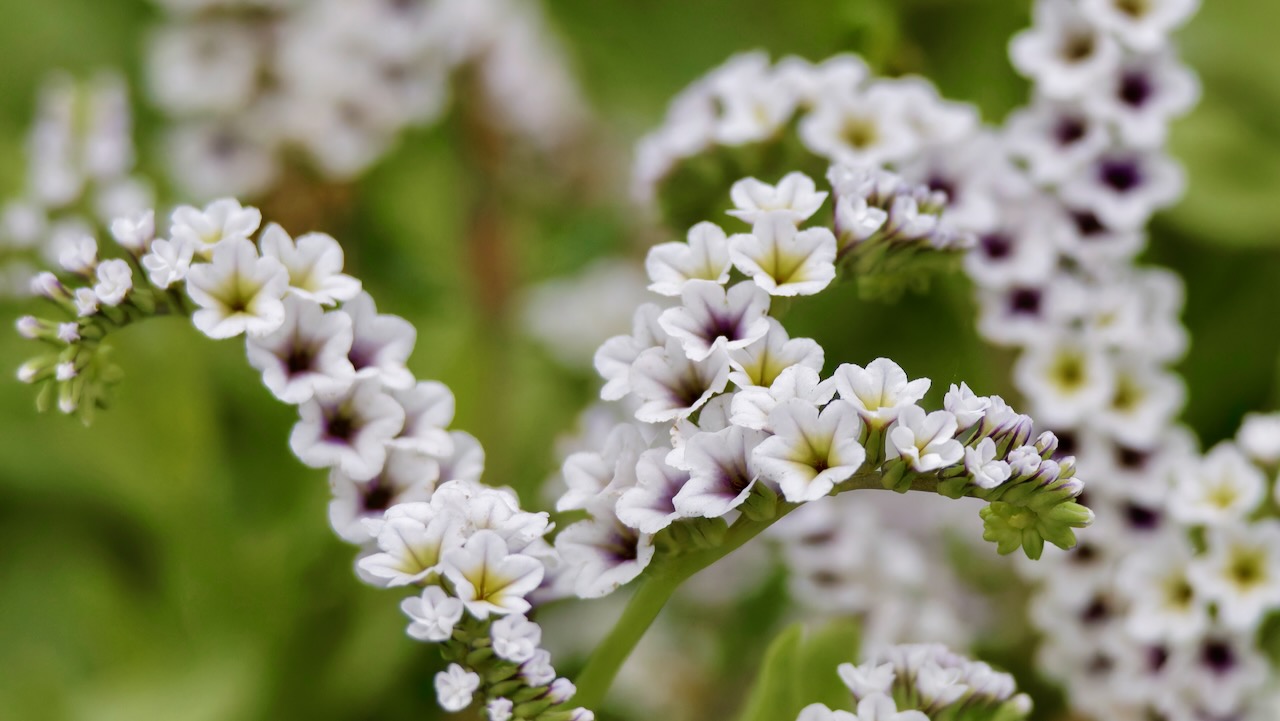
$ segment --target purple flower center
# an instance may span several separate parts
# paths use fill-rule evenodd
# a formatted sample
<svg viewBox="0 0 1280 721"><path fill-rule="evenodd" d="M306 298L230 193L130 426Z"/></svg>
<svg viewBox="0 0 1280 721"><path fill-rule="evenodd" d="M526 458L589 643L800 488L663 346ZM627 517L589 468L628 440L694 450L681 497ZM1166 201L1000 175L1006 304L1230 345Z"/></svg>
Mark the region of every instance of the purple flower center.
<svg viewBox="0 0 1280 721"><path fill-rule="evenodd" d="M1074 144L1083 138L1087 131L1087 126L1084 120L1078 117L1067 116L1059 119L1054 130L1054 136L1057 142L1061 146L1066 146Z"/></svg>
<svg viewBox="0 0 1280 721"><path fill-rule="evenodd" d="M1009 301L1010 310L1016 315L1038 315L1041 308L1042 294L1039 289L1029 288L1021 288L1013 291L1010 296Z"/></svg>
<svg viewBox="0 0 1280 721"><path fill-rule="evenodd" d="M1109 158L1103 160L1098 167L1099 179L1108 187L1120 193L1128 193L1141 185L1143 181L1141 169L1138 162L1132 159Z"/></svg>
<svg viewBox="0 0 1280 721"><path fill-rule="evenodd" d="M1144 105L1154 93L1154 87L1149 76L1141 71L1129 71L1122 76L1118 90L1119 97L1127 105L1138 108Z"/></svg>
<svg viewBox="0 0 1280 721"><path fill-rule="evenodd" d="M1011 238L1006 234L997 232L981 235L980 244L985 254L992 259L1003 259L1009 256L1012 252L1013 244Z"/></svg>

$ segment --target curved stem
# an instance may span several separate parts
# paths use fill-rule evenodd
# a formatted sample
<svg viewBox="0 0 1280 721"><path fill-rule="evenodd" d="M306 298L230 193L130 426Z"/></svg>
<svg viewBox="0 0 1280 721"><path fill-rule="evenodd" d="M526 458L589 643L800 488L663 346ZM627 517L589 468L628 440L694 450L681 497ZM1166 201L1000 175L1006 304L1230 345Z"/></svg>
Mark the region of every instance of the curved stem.
<svg viewBox="0 0 1280 721"><path fill-rule="evenodd" d="M687 579L740 547L796 508L800 504L780 503L776 517L758 521L740 517L729 529L720 545L710 549L656 559L645 574L644 579L610 633L595 650L576 680L577 691L572 705L598 709L620 669L676 590ZM837 492L883 489L880 473L872 471L857 474L838 487ZM937 479L926 475L913 482L910 491L937 492Z"/></svg>

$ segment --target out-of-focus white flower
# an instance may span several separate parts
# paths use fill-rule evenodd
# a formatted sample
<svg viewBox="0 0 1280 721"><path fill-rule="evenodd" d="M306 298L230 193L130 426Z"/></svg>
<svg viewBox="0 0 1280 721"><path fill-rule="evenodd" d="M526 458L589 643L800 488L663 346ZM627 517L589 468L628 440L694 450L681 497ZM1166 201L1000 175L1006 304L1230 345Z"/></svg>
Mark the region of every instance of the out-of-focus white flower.
<svg viewBox="0 0 1280 721"><path fill-rule="evenodd" d="M667 296L680 296L687 282L693 280L708 280L723 284L728 281L731 268L728 240L723 230L716 224L703 221L693 226L688 232L686 242L674 242L659 244L650 249L646 258L645 267L651 282L649 290Z"/></svg>
<svg viewBox="0 0 1280 721"><path fill-rule="evenodd" d="M772 212L788 214L796 225L811 217L821 207L827 196L826 192L817 191L813 180L803 173L793 172L783 177L776 185L770 185L754 178L747 178L737 181L731 188L731 198L736 208L728 213L749 223L756 223Z"/></svg>
<svg viewBox="0 0 1280 721"><path fill-rule="evenodd" d="M248 240L261 224L261 212L255 207L243 207L236 199L224 198L212 202L201 209L191 206L181 206L174 210L171 217L170 236L172 240L185 242L193 246L198 254L207 258L222 241Z"/></svg>
<svg viewBox="0 0 1280 721"><path fill-rule="evenodd" d="M479 689L481 682L480 676L474 672L465 669L457 663L452 663L446 670L435 674L435 686L439 703L444 710L451 712L459 712L471 705L475 692Z"/></svg>
<svg viewBox="0 0 1280 721"><path fill-rule="evenodd" d="M510 614L493 622L490 628L490 635L494 652L499 658L518 664L531 659L541 642L542 630L539 625L518 614Z"/></svg>
<svg viewBox="0 0 1280 721"><path fill-rule="evenodd" d="M389 388L407 389L413 385L415 379L404 364L415 346L417 332L413 325L399 316L378 313L372 297L366 292L361 291L355 297L343 304L341 311L351 316L354 335L349 357L359 378L376 378Z"/></svg>
<svg viewBox="0 0 1280 721"><path fill-rule="evenodd" d="M94 286L94 292L103 306L118 306L133 288L133 269L127 261L119 259L110 259L98 264L96 271L97 282Z"/></svg>
<svg viewBox="0 0 1280 721"><path fill-rule="evenodd" d="M616 504L616 514L621 522L644 533L655 534L670 525L679 515L674 499L691 477L689 472L669 466L665 459L668 453L666 449L652 449L642 453L635 467L636 485L622 492Z"/></svg>
<svg viewBox="0 0 1280 721"><path fill-rule="evenodd" d="M148 278L153 284L162 289L166 289L174 283L185 280L194 258L195 246L188 242L159 239L150 244L149 252L141 260L142 265L148 272Z"/></svg>
<svg viewBox="0 0 1280 721"><path fill-rule="evenodd" d="M1268 613L1280 605L1280 523L1273 521L1256 521L1246 526L1225 526L1214 529L1207 538L1208 555L1192 564L1189 575L1199 591L1216 604L1219 621L1232 630L1248 632L1256 629Z"/></svg>
<svg viewBox="0 0 1280 721"><path fill-rule="evenodd" d="M1120 49L1115 40L1092 22L1073 0L1043 0L1035 4L1035 21L1033 27L1016 35L1010 44L1010 55L1016 69L1036 82L1038 90L1055 99L1074 99L1096 91L1102 79L1112 72L1120 58Z"/></svg>
<svg viewBox="0 0 1280 721"><path fill-rule="evenodd" d="M1247 460L1233 444L1224 443L1212 448L1201 462L1177 470L1174 491L1169 501L1170 509L1174 516L1185 523L1219 526L1242 521L1259 505L1265 495L1266 477Z"/></svg>
<svg viewBox="0 0 1280 721"><path fill-rule="evenodd" d="M1081 11L1101 27L1117 34L1123 42L1139 51L1151 51L1168 41L1169 34L1194 14L1199 7L1201 0L1080 0Z"/></svg>

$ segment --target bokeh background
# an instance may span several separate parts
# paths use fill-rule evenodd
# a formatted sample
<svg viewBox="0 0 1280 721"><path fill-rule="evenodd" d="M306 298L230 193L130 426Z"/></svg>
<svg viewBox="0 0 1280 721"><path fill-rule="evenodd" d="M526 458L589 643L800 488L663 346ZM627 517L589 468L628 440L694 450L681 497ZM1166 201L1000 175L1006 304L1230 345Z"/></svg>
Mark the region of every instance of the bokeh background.
<svg viewBox="0 0 1280 721"><path fill-rule="evenodd" d="M0 382L0 720L431 719L437 712L430 684L436 654L406 639L395 595L364 587L352 575L352 550L335 539L325 522L328 493L321 473L301 467L286 449L294 412L267 395L236 343L214 344L178 320L161 320L128 330L117 340L118 360L129 373L112 409L88 429L65 417L37 415L29 387ZM556 463L555 443L596 391L586 356L573 368L524 332L527 289L609 257L641 258L645 244L667 237L626 205L627 165L633 140L659 122L671 95L734 52L756 48L819 59L840 51L858 51L883 73L917 72L934 80L946 96L976 102L992 123L1024 99L1027 88L1007 65L1006 40L1029 22L1029 3L1006 0L548 0L546 8L596 116L571 178L544 182L533 172L496 174L492 160L477 159L459 116L412 134L359 182L337 185L302 180L263 202L289 219L290 231L328 230L347 247L349 271L363 279L384 310L408 317L420 330L412 371L448 383L459 397L457 427L476 434L488 449L488 482L516 486L531 505ZM1180 206L1157 219L1146 262L1171 267L1186 279L1191 350L1180 366L1191 392L1185 418L1207 445L1232 433L1244 412L1276 407L1280 349L1280 46L1274 40L1280 6L1271 0L1209 2L1180 37L1206 89L1200 107L1174 129L1173 151L1189 170L1190 190ZM0 0L0 196L18 192L24 179L23 143L39 83L52 70L122 69L139 88L143 42L159 11L143 0ZM964 377L981 392L1009 392L1000 379L1008 361L977 341L967 291L957 278L893 306L858 302L851 293L824 293L822 311L795 318L794 332L816 336L828 349L828 363L890 355L940 387ZM722 670L731 692L751 679L742 659L770 611L767 597L749 599L724 622ZM163 167L154 131L161 121L138 95L137 132L144 170ZM0 334L0 368L15 369L30 349L14 335ZM5 326L35 306L6 301L0 309Z"/></svg>

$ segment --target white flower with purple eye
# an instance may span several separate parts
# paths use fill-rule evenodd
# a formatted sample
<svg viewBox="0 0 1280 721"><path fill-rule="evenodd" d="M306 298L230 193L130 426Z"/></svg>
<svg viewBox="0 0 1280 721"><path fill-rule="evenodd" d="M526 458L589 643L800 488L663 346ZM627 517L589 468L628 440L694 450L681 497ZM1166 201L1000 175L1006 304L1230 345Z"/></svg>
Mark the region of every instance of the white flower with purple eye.
<svg viewBox="0 0 1280 721"><path fill-rule="evenodd" d="M453 585L456 593L473 617L483 620L493 615L528 612L531 604L524 598L541 584L544 573L544 565L531 556L510 553L507 544L498 533L486 529L478 531L468 539L462 547L445 551L442 556L443 573Z"/></svg>
<svg viewBox="0 0 1280 721"><path fill-rule="evenodd" d="M390 442L393 446L412 450L433 456L449 456L453 451L453 440L446 429L453 420L456 403L453 393L447 386L437 381L421 381L408 390L393 390L392 395L405 411L405 421L401 432Z"/></svg>
<svg viewBox="0 0 1280 721"><path fill-rule="evenodd" d="M788 213L779 211L765 212L753 226L751 233L734 235L729 240L730 256L734 265L771 296L813 295L828 286L835 277L836 239L829 229L818 227L798 230Z"/></svg>
<svg viewBox="0 0 1280 721"><path fill-rule="evenodd" d="M689 360L679 340L673 338L668 340L666 346L651 348L640 354L632 365L629 382L633 393L643 402L635 412L636 418L644 423L658 423L687 417L702 407L714 395L724 390L727 385L730 368L728 357L723 351L717 350L700 362Z"/></svg>
<svg viewBox="0 0 1280 721"><path fill-rule="evenodd" d="M895 421L904 408L912 407L926 394L932 382L926 378L909 380L903 369L894 362L885 358L877 358L864 368L855 364L845 364L837 368L833 376L837 391L841 398L852 403L868 426L875 429L884 427Z"/></svg>
<svg viewBox="0 0 1280 721"><path fill-rule="evenodd" d="M171 216L170 236L172 241L189 245L202 257L208 258L216 246L225 241L248 240L261 224L261 213L257 208L241 206L237 200L227 198L214 201L201 209L190 206L181 206L174 210Z"/></svg>
<svg viewBox="0 0 1280 721"><path fill-rule="evenodd" d="M595 499L603 495L615 496L636 483L636 466L639 456L648 446L633 423L620 423L611 429L600 451L579 451L568 456L562 465L562 473L567 489L557 501L556 510L562 512L587 508Z"/></svg>
<svg viewBox="0 0 1280 721"><path fill-rule="evenodd" d="M447 551L461 547L464 539L463 520L455 514L443 512L426 502L410 502L392 506L381 519L365 520L366 527L375 540L378 551L360 559L357 564L360 571L373 583L387 587L396 587L417 583L442 572L442 557Z"/></svg>
<svg viewBox="0 0 1280 721"><path fill-rule="evenodd" d="M352 341L351 320L345 313L326 313L317 303L294 296L284 298L285 319L280 328L262 337L249 337L245 343L249 364L263 374L263 382L276 398L286 403L298 405L312 398L316 392L339 393L353 382L355 373L348 356Z"/></svg>
<svg viewBox="0 0 1280 721"><path fill-rule="evenodd" d="M1170 49L1149 55L1139 55L1126 58L1108 80L1105 93L1093 93L1085 99L1084 107L1093 116L1113 124L1125 145L1146 148L1157 148L1165 145L1170 122L1189 111L1200 99L1200 85L1194 73L1181 63Z"/></svg>
<svg viewBox="0 0 1280 721"><path fill-rule="evenodd" d="M532 659L541 641L543 631L538 624L530 621L524 615L510 614L493 622L490 628L493 652L500 658L518 664Z"/></svg>
<svg viewBox="0 0 1280 721"><path fill-rule="evenodd" d="M656 534L676 520L680 515L674 504L674 498L689 480L690 472L671 467L664 459L670 451L666 449L651 449L641 455L635 467L636 485L622 492L616 503L616 513L621 523L648 534Z"/></svg>
<svg viewBox="0 0 1280 721"><path fill-rule="evenodd" d="M1155 212L1170 205L1181 196L1185 187L1185 176L1180 166L1162 151L1113 150L1098 156L1086 170L1074 176L1061 187L1060 192L1063 199L1072 206L1090 209L1106 227L1123 230L1136 230L1144 226Z"/></svg>
<svg viewBox="0 0 1280 721"><path fill-rule="evenodd" d="M813 180L803 173L793 172L783 177L776 185L770 185L754 178L745 178L734 183L729 194L736 208L727 212L748 223L756 223L772 212L790 215L794 224L798 224L810 218L824 203L828 193L817 191Z"/></svg>
<svg viewBox="0 0 1280 721"><path fill-rule="evenodd" d="M1168 42L1170 33L1189 19L1199 7L1201 0L1080 0L1081 11L1099 26L1115 34L1127 45L1139 51L1153 51Z"/></svg>
<svg viewBox="0 0 1280 721"><path fill-rule="evenodd" d="M720 430L695 434L685 445L680 464L689 471L689 479L673 498L675 508L681 516L715 518L725 515L745 502L759 478L752 452L767 437L765 433L736 426L731 426Z"/></svg>
<svg viewBox="0 0 1280 721"><path fill-rule="evenodd" d="M852 404L844 401L831 402L820 413L816 406L801 399L792 399L778 405L770 414L769 423L775 434L761 443L753 452L753 459L761 476L776 483L788 502L797 503L817 500L828 494L839 484L851 478L866 459L866 450L858 443L862 425L856 409Z"/></svg>
<svg viewBox="0 0 1280 721"><path fill-rule="evenodd" d="M1121 55L1118 43L1083 15L1074 0L1042 0L1034 5L1034 26L1015 35L1010 44L1010 57L1016 69L1036 83L1036 89L1052 99L1075 99L1095 91L1100 81L1116 67Z"/></svg>
<svg viewBox="0 0 1280 721"><path fill-rule="evenodd" d="M952 384L944 399L944 409L956 416L959 431L964 431L981 421L992 402L990 398L975 395L965 382L961 382L959 386Z"/></svg>
<svg viewBox="0 0 1280 721"><path fill-rule="evenodd" d="M570 573L574 574L573 591L580 598L596 598L604 596L635 579L651 562L655 551L650 534L644 534L621 523L607 504L600 504L588 509L593 517L567 526L556 536L555 546Z"/></svg>
<svg viewBox="0 0 1280 721"><path fill-rule="evenodd" d="M888 459L903 458L914 471L925 473L956 464L964 458L964 448L954 437L957 430L957 423L954 415L944 410L926 414L919 406L912 405L903 409L886 435L886 455Z"/></svg>
<svg viewBox="0 0 1280 721"><path fill-rule="evenodd" d="M747 387L733 394L731 402L731 420L733 424L752 429L772 431L769 421L769 416L775 407L795 397L816 406L825 406L835 394L835 386L832 379L823 380L811 366L795 365L784 370L768 388L753 386Z"/></svg>
<svg viewBox="0 0 1280 721"><path fill-rule="evenodd" d="M474 436L464 431L450 431L449 434L453 449L451 453L432 457L439 463L441 481L457 480L462 481L477 482L483 473L485 462L485 453L483 448Z"/></svg>
<svg viewBox="0 0 1280 721"><path fill-rule="evenodd" d="M210 338L223 339L246 333L252 336L262 336L277 330L286 318L282 299L288 286L288 273L275 258L259 257L256 247L247 239L236 237L219 244L212 252L212 262L194 265L188 270L186 287L188 295L199 307L192 316L193 325Z"/></svg>
<svg viewBox="0 0 1280 721"><path fill-rule="evenodd" d="M722 284L728 281L731 268L727 235L718 225L708 222L699 222L688 231L687 242L672 242L660 244L651 248L646 258L645 265L651 283L648 288L653 292L666 296L680 296L686 283L692 280L707 280Z"/></svg>
<svg viewBox="0 0 1280 721"><path fill-rule="evenodd" d="M374 539L365 520L380 519L387 510L400 504L428 501L440 477L440 466L436 460L416 452L392 448L380 473L372 479L361 481L354 480L339 469L332 469L328 477L332 497L329 506L329 523L340 538L351 543L362 544Z"/></svg>
<svg viewBox="0 0 1280 721"><path fill-rule="evenodd" d="M595 353L593 363L597 372L605 381L599 396L606 401L619 400L631 393L630 378L632 366L641 353L651 348L662 347L667 342L667 335L657 322L664 310L651 302L637 308L633 321L633 334L615 336L605 341Z"/></svg>
<svg viewBox="0 0 1280 721"><path fill-rule="evenodd" d="M732 369L728 379L741 388L756 386L768 388L786 370L794 366L804 366L820 372L825 362L825 351L816 341L806 338L791 339L780 322L771 317L767 317L769 329L765 336L745 347L730 352L729 357Z"/></svg>
<svg viewBox="0 0 1280 721"><path fill-rule="evenodd" d="M1057 184L1076 172L1109 146L1111 142L1109 130L1106 123L1084 111L1078 103L1053 101L1042 98L1026 108L1014 111L1005 124L1003 134L1004 143L1011 156L1025 163L1031 179L1040 184Z"/></svg>
<svg viewBox="0 0 1280 721"><path fill-rule="evenodd" d="M385 392L377 379L357 380L348 390L334 393L318 393L299 408L300 420L294 427L290 437L290 447L303 463L312 467L337 467L356 480L371 479L380 472L387 456L387 443L399 433L404 424L404 409Z"/></svg>
<svg viewBox="0 0 1280 721"><path fill-rule="evenodd" d="M743 348L764 337L770 328L767 317L770 301L768 294L752 283L738 283L727 290L713 281L693 280L686 283L682 292L682 305L664 311L657 322L669 336L680 341L688 358L696 362L703 361L718 350L733 350Z"/></svg>
<svg viewBox="0 0 1280 721"><path fill-rule="evenodd" d="M372 297L363 290L352 299L343 304L341 311L351 316L353 324L353 344L349 357L359 378L377 378L388 387L402 390L410 388L414 382L414 378L405 365L416 341L416 330L412 324L400 317L393 315L379 315Z"/></svg>
<svg viewBox="0 0 1280 721"><path fill-rule="evenodd" d="M103 306L118 306L133 288L133 272L129 263L120 259L110 259L102 262L97 266L96 273L97 282L94 286L94 292Z"/></svg>
<svg viewBox="0 0 1280 721"><path fill-rule="evenodd" d="M480 676L474 672L467 670L456 663L452 663L446 670L436 674L434 682L440 706L447 712L459 712L471 705L475 692L479 689L481 682Z"/></svg>
<svg viewBox="0 0 1280 721"><path fill-rule="evenodd" d="M1269 613L1280 604L1280 521L1263 520L1244 525L1224 526L1213 529L1207 537L1208 554L1192 563L1190 576L1197 589L1216 605L1219 621L1231 629L1244 632L1255 631Z"/></svg>
<svg viewBox="0 0 1280 721"><path fill-rule="evenodd" d="M166 289L174 283L185 280L190 269L194 257L195 245L184 241L159 239L152 242L149 247L149 252L141 258L141 264L147 271L151 283L162 289Z"/></svg>
<svg viewBox="0 0 1280 721"><path fill-rule="evenodd" d="M964 461L966 470L972 478L976 486L985 489L991 489L1000 485L1009 479L1011 474L1010 465L1002 460L996 459L996 447L994 441L990 438L983 438L976 447L964 447Z"/></svg>
<svg viewBox="0 0 1280 721"><path fill-rule="evenodd" d="M361 291L361 281L342 273L344 262L344 253L337 241L329 235L321 233L309 233L294 239L278 224L272 223L261 233L260 244L263 255L277 258L289 273L289 289L291 293L324 305L333 305L340 301L350 301Z"/></svg>
<svg viewBox="0 0 1280 721"><path fill-rule="evenodd" d="M460 600L448 595L440 586L427 586L420 596L415 596L404 599L401 604L401 611L411 619L407 632L414 639L439 643L449 640L457 623L461 620L464 613L464 606Z"/></svg>
<svg viewBox="0 0 1280 721"><path fill-rule="evenodd" d="M1212 449L1197 463L1178 469L1175 476L1173 492L1169 499L1169 506L1174 517L1188 524L1222 526L1240 522L1251 514L1263 500L1267 483L1265 476L1241 454L1232 443L1222 443Z"/></svg>

